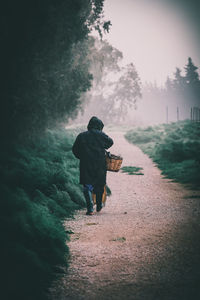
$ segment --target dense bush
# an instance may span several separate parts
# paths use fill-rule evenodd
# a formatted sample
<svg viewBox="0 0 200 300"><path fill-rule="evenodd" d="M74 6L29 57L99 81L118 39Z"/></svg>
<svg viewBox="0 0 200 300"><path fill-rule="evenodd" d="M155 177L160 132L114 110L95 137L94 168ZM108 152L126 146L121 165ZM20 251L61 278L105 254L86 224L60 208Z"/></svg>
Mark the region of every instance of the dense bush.
<svg viewBox="0 0 200 300"><path fill-rule="evenodd" d="M136 144L156 162L166 176L183 183L187 183L199 188L200 176L199 170L200 168L200 155L199 157L200 149L200 123L197 123L188 121L176 122L178 123L165 124L145 129L140 128L131 130L126 134L126 138L131 142Z"/></svg>
<svg viewBox="0 0 200 300"><path fill-rule="evenodd" d="M14 144L10 153L1 153L1 199L0 203L1 245L0 251L1 269L1 299L45 299L47 290L50 284L58 275L62 273L62 267L67 265L67 261L68 249L66 245L67 236L62 223L63 218L70 216L73 210L85 205L84 199L78 183L79 179L78 161L73 156L71 149L72 143L74 139L72 135L66 134L65 130L49 132L44 138L28 146L24 147Z"/></svg>

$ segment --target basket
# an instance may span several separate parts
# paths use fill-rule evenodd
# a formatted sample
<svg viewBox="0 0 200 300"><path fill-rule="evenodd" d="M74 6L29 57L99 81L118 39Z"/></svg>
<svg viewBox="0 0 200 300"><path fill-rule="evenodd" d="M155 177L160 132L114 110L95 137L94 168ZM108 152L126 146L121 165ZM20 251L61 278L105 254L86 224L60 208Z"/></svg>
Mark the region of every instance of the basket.
<svg viewBox="0 0 200 300"><path fill-rule="evenodd" d="M121 156L117 156L108 152L106 154L106 159L107 171L117 172L119 171L122 164L123 158Z"/></svg>

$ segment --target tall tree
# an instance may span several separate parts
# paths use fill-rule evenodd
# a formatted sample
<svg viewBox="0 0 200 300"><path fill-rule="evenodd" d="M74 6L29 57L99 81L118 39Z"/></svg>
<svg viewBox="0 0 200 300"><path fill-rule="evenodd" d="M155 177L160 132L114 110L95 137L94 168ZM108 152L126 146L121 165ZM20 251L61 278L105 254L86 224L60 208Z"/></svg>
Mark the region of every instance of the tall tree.
<svg viewBox="0 0 200 300"><path fill-rule="evenodd" d="M105 122L116 122L123 121L128 113L128 109L134 106L141 96L141 85L140 80L134 65L130 64L125 67L120 66L123 56L121 52L106 41L96 39L92 44L90 56L91 62L91 72L93 75L93 85L90 91L85 96L88 101L87 109L84 114L84 120L88 118L92 114L98 113L99 117L103 118Z"/></svg>
<svg viewBox="0 0 200 300"><path fill-rule="evenodd" d="M111 118L115 121L117 122L124 121L126 117L129 110L130 109L137 106L136 105L137 101L141 98L141 82L135 67L132 62L125 67L121 70L122 75L120 77L117 81L116 83L113 83L114 87L114 91L113 93L107 101L112 101L113 105L112 109L109 112L109 118ZM114 112L114 116L112 117L112 116Z"/></svg>
<svg viewBox="0 0 200 300"><path fill-rule="evenodd" d="M175 72L174 75L173 85L176 90L181 90L185 88L185 85L186 81L185 77L181 75L181 69L177 67Z"/></svg>
<svg viewBox="0 0 200 300"><path fill-rule="evenodd" d="M188 63L186 64L185 69L186 74L185 77L187 84L192 85L200 84L199 83L199 75L197 71L198 70L198 66L197 68L192 61L191 57L188 58Z"/></svg>
<svg viewBox="0 0 200 300"><path fill-rule="evenodd" d="M189 99L192 105L189 106L199 106L200 104L200 83L198 71L198 67L194 65L193 61L192 60L190 56L188 59L188 62L185 67L185 78L187 85L185 96L187 98L187 102Z"/></svg>

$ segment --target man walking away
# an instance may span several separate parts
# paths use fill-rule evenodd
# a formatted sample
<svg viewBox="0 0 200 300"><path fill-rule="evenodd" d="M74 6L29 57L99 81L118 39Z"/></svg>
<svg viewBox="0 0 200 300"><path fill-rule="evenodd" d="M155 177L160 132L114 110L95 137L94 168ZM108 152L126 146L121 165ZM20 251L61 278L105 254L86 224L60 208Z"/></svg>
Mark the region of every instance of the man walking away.
<svg viewBox="0 0 200 300"><path fill-rule="evenodd" d="M106 164L105 149L110 148L113 144L113 140L105 134L102 130L104 126L103 122L99 119L97 117L93 116L90 120L87 127L88 130L79 134L76 139L72 148L72 151L76 158L80 159L80 184L83 184L83 190L86 201L87 207L87 215L93 215L93 209L92 192L96 193L96 202L97 206L96 209L98 213L102 208L102 196L104 191L104 187L106 183Z"/></svg>

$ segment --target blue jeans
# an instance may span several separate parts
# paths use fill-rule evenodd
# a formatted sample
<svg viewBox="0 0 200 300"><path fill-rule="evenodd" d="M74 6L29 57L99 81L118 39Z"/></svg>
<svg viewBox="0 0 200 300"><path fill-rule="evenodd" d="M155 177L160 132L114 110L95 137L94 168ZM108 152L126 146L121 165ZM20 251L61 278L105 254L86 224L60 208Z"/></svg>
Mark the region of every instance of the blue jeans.
<svg viewBox="0 0 200 300"><path fill-rule="evenodd" d="M83 186L83 190L86 201L87 208L87 212L93 212L93 206L92 191L93 193L93 190L96 195L96 199L97 211L101 209L102 207L102 197L104 189L104 186L95 186L95 187L90 184L84 184Z"/></svg>

